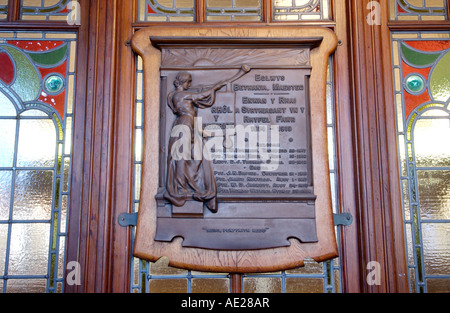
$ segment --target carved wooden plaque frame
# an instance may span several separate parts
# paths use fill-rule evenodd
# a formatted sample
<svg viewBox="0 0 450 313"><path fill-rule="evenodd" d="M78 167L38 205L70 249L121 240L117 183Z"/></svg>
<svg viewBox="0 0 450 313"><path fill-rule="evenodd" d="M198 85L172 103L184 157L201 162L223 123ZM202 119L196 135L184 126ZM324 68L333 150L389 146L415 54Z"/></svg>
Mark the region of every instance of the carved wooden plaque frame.
<svg viewBox="0 0 450 313"><path fill-rule="evenodd" d="M333 220L328 161L326 117L326 75L329 56L337 47L337 39L334 33L326 28L286 27L188 27L156 26L139 30L132 38L132 47L143 59L144 75L144 151L141 196L134 250L134 256L151 261L156 261L162 257L168 257L170 266L202 271L241 273L279 271L304 265L304 259L309 257L319 262L338 256ZM236 66L240 51L253 57L242 58L242 67L233 80L250 75L254 81L263 77L264 57L260 57L260 64L254 69L247 68L246 63L257 63L258 53L270 48L277 59L277 66L290 76L293 72L292 58L296 58L295 74L300 71L300 80L307 76L301 86L305 86L308 111L308 131L304 135L310 147L311 157L307 165L311 167L311 189L300 197L288 196L284 197L305 206L314 204L312 216L308 216L298 224L289 227L303 227L302 221L311 226L310 221L314 221L314 230L284 239L285 243L270 242L270 238L259 243L245 242L246 237L236 237L242 244L228 240L220 241L226 234L214 234L218 245L205 239L197 240L199 236L188 239L190 223L206 223L195 214L207 214L195 203L179 207L166 205L161 182L165 180L165 136L167 127L164 123L167 112L167 77L174 79L174 71L183 70L186 51L180 53L179 48L226 48L228 54L234 54L234 62L228 67L222 61L228 59L221 56L221 71L227 73L237 72ZM259 207L254 198L222 196L224 202L249 203L241 207ZM279 197L262 196L260 202L284 205ZM291 222L279 216L276 220L276 229L281 230ZM208 61L199 57L197 62L208 71ZM264 70L275 77L278 72L271 67ZM225 216L230 225L239 224L239 219L233 220ZM174 223L166 215L173 214L180 218ZM223 90L219 97L229 97L231 93ZM215 229L204 224L202 230ZM201 71L191 76L202 78ZM195 72L196 68L190 65L186 68ZM215 89L225 88L226 82ZM307 46L304 52L297 49ZM291 55L291 48L298 50ZM180 230L186 232L181 238ZM220 230L231 229L220 226ZM290 64L284 65L284 60ZM209 211L209 216L215 216Z"/></svg>

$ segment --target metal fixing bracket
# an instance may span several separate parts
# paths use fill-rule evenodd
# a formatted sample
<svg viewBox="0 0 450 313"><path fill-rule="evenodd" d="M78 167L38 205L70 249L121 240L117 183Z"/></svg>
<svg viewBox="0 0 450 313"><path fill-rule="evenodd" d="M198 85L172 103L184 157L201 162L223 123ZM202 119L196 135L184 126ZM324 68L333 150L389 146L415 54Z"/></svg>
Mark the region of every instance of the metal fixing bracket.
<svg viewBox="0 0 450 313"><path fill-rule="evenodd" d="M118 220L119 225L123 227L134 226L138 225L137 224L137 213L123 213L119 215Z"/></svg>
<svg viewBox="0 0 450 313"><path fill-rule="evenodd" d="M334 225L337 226L348 226L352 224L353 220L353 218L351 214L349 213L342 213L340 214L333 214L334 220Z"/></svg>

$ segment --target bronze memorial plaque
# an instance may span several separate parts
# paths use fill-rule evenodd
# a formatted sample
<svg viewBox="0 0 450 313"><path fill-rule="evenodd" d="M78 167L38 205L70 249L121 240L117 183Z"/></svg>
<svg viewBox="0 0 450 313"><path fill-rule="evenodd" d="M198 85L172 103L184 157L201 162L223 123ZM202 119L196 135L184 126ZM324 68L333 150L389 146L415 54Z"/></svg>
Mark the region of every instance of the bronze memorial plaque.
<svg viewBox="0 0 450 313"><path fill-rule="evenodd" d="M154 246L181 244L178 249L190 249L231 252L277 249L292 246L293 240L302 245L318 245L320 241L321 218L316 218L318 207L329 215L332 207L322 208L323 201L318 202L324 185L316 186L316 168L323 170L324 155L316 158L313 147L314 143L312 116L317 114L312 108L316 85L311 85L312 66L311 55L324 41L323 35L295 37L285 35L280 37L244 36L177 36L170 32L150 30L146 33L150 51L157 51L159 68L158 95L149 95L158 106L159 115L151 120L158 125L157 141L151 162L156 163L157 173L153 198L153 218L143 227L144 212L139 215L137 246L144 240L139 234L141 228L150 227L154 230L140 232L154 236L146 239ZM214 265L189 266L190 260L172 263L183 267L216 270ZM323 256L311 255L317 259L336 256L333 244L332 251L325 251ZM170 252L149 257L135 250L135 254L150 259L167 256L171 259ZM134 42L134 48L143 54L144 62L149 62L138 43ZM331 229L329 240L336 241L328 219L326 227ZM144 173L142 192L146 193L146 182ZM227 269L226 265L216 269Z"/></svg>

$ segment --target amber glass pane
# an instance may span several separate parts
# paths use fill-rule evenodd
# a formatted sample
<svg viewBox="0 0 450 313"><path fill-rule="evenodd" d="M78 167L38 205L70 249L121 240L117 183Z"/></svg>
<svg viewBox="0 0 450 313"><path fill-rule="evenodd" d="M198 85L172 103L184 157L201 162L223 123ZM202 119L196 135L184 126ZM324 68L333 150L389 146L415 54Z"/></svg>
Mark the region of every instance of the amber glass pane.
<svg viewBox="0 0 450 313"><path fill-rule="evenodd" d="M437 220L446 219L450 220L450 171L418 171L417 175L418 183L420 210L421 220L430 219Z"/></svg>
<svg viewBox="0 0 450 313"><path fill-rule="evenodd" d="M253 277L249 276L244 278L244 284L243 288L245 293L282 293L282 279L277 277Z"/></svg>
<svg viewBox="0 0 450 313"><path fill-rule="evenodd" d="M149 292L152 293L186 293L187 291L187 279L152 279L148 281L149 287Z"/></svg>
<svg viewBox="0 0 450 313"><path fill-rule="evenodd" d="M0 20L3 20L7 19L8 7L8 0L0 0Z"/></svg>
<svg viewBox="0 0 450 313"><path fill-rule="evenodd" d="M325 281L321 278L286 278L286 292L289 293L323 293L324 287L323 285Z"/></svg>
<svg viewBox="0 0 450 313"><path fill-rule="evenodd" d="M431 279L427 279L427 289L429 293L450 293L450 279L448 278L440 278L442 279L436 278L429 278Z"/></svg>
<svg viewBox="0 0 450 313"><path fill-rule="evenodd" d="M423 250L426 275L450 275L450 223L422 223L423 241Z"/></svg>
<svg viewBox="0 0 450 313"><path fill-rule="evenodd" d="M192 279L192 284L191 288L193 293L227 293L230 291L229 280L230 279L222 278L213 279L201 278L196 278Z"/></svg>

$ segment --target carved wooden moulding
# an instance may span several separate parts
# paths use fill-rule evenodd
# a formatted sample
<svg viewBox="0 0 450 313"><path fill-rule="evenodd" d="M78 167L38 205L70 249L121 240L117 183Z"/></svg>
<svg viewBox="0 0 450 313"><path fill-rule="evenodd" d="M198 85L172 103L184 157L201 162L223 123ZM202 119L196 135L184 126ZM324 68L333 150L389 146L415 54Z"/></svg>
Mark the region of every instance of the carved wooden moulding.
<svg viewBox="0 0 450 313"><path fill-rule="evenodd" d="M152 27L138 31L132 41L133 48L143 58L144 66L145 94L144 155L141 198L134 252L137 257L155 261L164 256L168 257L171 265L195 270L227 272L260 272L286 269L302 265L306 256L321 261L338 256L333 224L329 180L326 129L326 106L325 95L327 62L338 41L332 32L322 28L244 27L216 28L194 27L185 28L169 27Z"/></svg>

